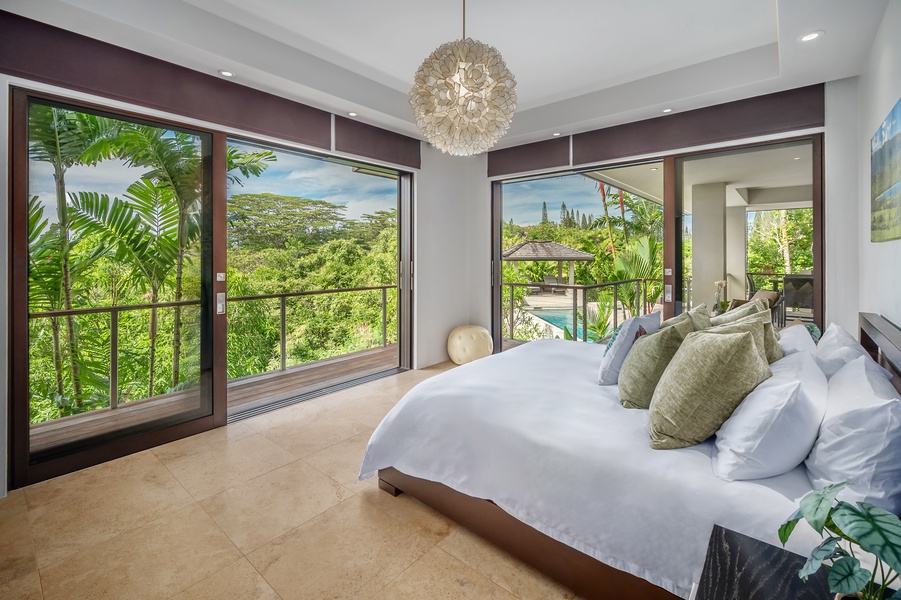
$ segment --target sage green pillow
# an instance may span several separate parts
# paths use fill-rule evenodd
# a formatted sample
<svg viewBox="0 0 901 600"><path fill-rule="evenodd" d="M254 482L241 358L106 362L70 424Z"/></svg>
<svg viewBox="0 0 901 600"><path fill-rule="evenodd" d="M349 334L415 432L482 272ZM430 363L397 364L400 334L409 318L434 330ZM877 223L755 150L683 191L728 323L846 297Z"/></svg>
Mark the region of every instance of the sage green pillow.
<svg viewBox="0 0 901 600"><path fill-rule="evenodd" d="M758 299L746 303L734 309L720 315L710 318L711 324L713 326L721 325L726 323L733 322L752 314L769 310L768 300L762 299Z"/></svg>
<svg viewBox="0 0 901 600"><path fill-rule="evenodd" d="M649 414L649 432L651 447L655 449L670 449L697 445L712 436L753 389L772 374L751 333L710 333L706 332L693 332L687 336L660 379L652 398Z"/></svg>
<svg viewBox="0 0 901 600"><path fill-rule="evenodd" d="M670 361L676 353L685 336L693 332L693 327L690 319L686 319L671 326L648 335L638 338L626 358L620 371L618 382L620 401L625 408L648 408L657 383Z"/></svg>
<svg viewBox="0 0 901 600"><path fill-rule="evenodd" d="M682 313L676 316L666 320L661 323L661 328L668 327L687 320L691 320L695 331L700 331L711 327L711 319L709 316L706 304L701 304L693 309Z"/></svg>
<svg viewBox="0 0 901 600"><path fill-rule="evenodd" d="M779 337L772 323L772 315L771 310L767 309L766 311L748 315L732 323L737 324L748 322L759 322L763 324L763 338L766 360L770 364L786 356L779 342Z"/></svg>
<svg viewBox="0 0 901 600"><path fill-rule="evenodd" d="M711 333L723 334L740 333L746 332L751 333L755 346L760 354L761 358L768 362L765 350L765 339L764 326L762 322L758 320L750 320L742 319L738 321L712 327L704 331Z"/></svg>

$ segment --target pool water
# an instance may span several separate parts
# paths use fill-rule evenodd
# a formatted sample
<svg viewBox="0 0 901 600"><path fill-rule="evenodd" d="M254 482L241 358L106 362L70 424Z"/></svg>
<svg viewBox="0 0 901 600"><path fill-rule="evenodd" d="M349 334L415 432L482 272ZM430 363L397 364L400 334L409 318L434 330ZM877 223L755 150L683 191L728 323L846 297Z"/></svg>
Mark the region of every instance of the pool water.
<svg viewBox="0 0 901 600"><path fill-rule="evenodd" d="M573 331L572 318L572 309L545 309L541 310L531 311L534 316L561 329L565 327L571 332ZM580 340L582 335L582 326L580 324L575 335Z"/></svg>

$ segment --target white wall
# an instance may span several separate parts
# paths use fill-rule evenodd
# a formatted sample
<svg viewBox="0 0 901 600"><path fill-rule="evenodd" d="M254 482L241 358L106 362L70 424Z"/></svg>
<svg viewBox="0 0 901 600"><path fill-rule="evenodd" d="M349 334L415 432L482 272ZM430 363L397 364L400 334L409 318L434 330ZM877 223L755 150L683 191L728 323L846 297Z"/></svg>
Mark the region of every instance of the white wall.
<svg viewBox="0 0 901 600"><path fill-rule="evenodd" d="M427 144L422 144L422 166L417 178L414 211L415 228L414 257L414 368L422 368L447 359L446 340L451 330L458 325L479 324L487 327L490 320L490 289L489 284L490 230L489 187L485 178L487 157L452 157Z"/></svg>
<svg viewBox="0 0 901 600"><path fill-rule="evenodd" d="M709 183L692 186L692 297L694 307L704 303L711 311L715 305L716 291L716 282L724 279L726 270L726 183Z"/></svg>
<svg viewBox="0 0 901 600"><path fill-rule="evenodd" d="M825 309L824 325L835 322L854 334L858 331L860 238L858 231L858 201L859 176L857 165L859 151L858 136L858 81L856 77L827 83L825 90L825 116L826 132L824 138L825 170L825 263L824 267Z"/></svg>
<svg viewBox="0 0 901 600"><path fill-rule="evenodd" d="M723 300L746 299L747 241L747 214L745 206L726 207L726 273L727 289Z"/></svg>
<svg viewBox="0 0 901 600"><path fill-rule="evenodd" d="M859 78L859 193L859 220L860 252L859 305L861 311L878 313L897 324L901 324L901 280L899 276L901 261L901 240L877 243L870 242L870 139L901 96L901 38L897 33L901 27L901 0L891 0L873 42L862 73Z"/></svg>

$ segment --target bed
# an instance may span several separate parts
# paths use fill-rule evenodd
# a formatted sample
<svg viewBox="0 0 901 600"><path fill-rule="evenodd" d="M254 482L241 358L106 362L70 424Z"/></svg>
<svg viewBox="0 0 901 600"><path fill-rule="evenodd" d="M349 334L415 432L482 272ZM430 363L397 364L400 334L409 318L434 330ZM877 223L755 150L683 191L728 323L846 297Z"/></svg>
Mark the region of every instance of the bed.
<svg viewBox="0 0 901 600"><path fill-rule="evenodd" d="M778 545L776 529L812 486L802 465L787 473L763 480L726 482L711 474L711 442L679 450L651 451L647 438L647 411L622 409L616 386L599 386L596 379L601 346L557 340L536 341L450 371L419 384L394 407L371 437L361 470L362 478L378 473L380 487L391 494L408 493L524 560L588 598L626 597L640 599L688 598L699 577L714 524ZM876 315L861 315L861 341L868 350L883 348L883 364L899 364L898 330ZM804 554L820 541L813 530L795 533L788 548Z"/></svg>

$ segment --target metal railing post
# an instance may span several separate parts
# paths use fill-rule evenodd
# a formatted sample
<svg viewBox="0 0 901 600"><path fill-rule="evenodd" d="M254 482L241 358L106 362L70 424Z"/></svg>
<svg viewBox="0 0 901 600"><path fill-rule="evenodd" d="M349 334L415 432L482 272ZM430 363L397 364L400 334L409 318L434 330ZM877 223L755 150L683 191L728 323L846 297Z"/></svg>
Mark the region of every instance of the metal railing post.
<svg viewBox="0 0 901 600"><path fill-rule="evenodd" d="M573 328L571 333L572 335L572 339L577 341L579 339L578 332L578 318L577 301L577 297L576 290L572 290L572 326Z"/></svg>
<svg viewBox="0 0 901 600"><path fill-rule="evenodd" d="M286 297L281 295L280 302L280 349L281 359L280 370L286 370L286 345L287 347L286 338Z"/></svg>
<svg viewBox="0 0 901 600"><path fill-rule="evenodd" d="M509 335L511 340L514 339L514 286L509 284L510 294L509 324Z"/></svg>
<svg viewBox="0 0 901 600"><path fill-rule="evenodd" d="M648 314L650 308L648 298L648 287L647 280L643 280L643 284L644 306L644 315Z"/></svg>
<svg viewBox="0 0 901 600"><path fill-rule="evenodd" d="M582 296L582 310L583 318L582 329L583 327L582 336L582 341L587 343L588 312L587 314L587 290L583 289L581 290Z"/></svg>
<svg viewBox="0 0 901 600"><path fill-rule="evenodd" d="M114 310L110 312L110 360L109 389L110 409L114 409L118 407L118 334L119 324L118 311Z"/></svg>
<svg viewBox="0 0 901 600"><path fill-rule="evenodd" d="M613 325L615 331L618 325L618 311L619 313L618 304L618 285L614 284L613 287L613 318L614 320Z"/></svg>
<svg viewBox="0 0 901 600"><path fill-rule="evenodd" d="M640 280L635 282L636 288L636 292L635 299L637 304L636 304L633 316L639 316L641 313L641 309L640 304L642 299L641 296L641 284Z"/></svg>
<svg viewBox="0 0 901 600"><path fill-rule="evenodd" d="M381 290L382 308L382 313L381 315L382 319L381 323L382 327L382 346L385 347L386 346L387 334L386 336L387 328L386 308L387 300L387 289L383 287Z"/></svg>

